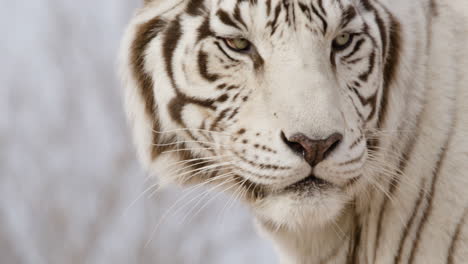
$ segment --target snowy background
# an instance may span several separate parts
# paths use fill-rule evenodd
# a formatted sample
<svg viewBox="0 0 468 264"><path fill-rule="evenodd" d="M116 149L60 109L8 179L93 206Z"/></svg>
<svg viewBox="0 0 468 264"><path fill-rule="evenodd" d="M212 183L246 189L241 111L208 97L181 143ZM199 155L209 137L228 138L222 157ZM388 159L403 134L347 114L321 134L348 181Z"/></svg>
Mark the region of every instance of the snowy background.
<svg viewBox="0 0 468 264"><path fill-rule="evenodd" d="M220 195L197 215L198 208L214 196L206 197L196 208L193 195L172 206L185 192L178 190L170 190L143 197L134 202L142 192L155 182L149 180L136 161L121 107L120 88L117 78L115 61L120 38L126 23L139 4L139 0L0 0L0 26L2 37L0 46L0 264L79 264L86 263L107 264L173 264L276 263L274 254L268 244L256 235L247 209L238 204L225 206L229 199ZM172 205L171 214L162 221L164 214Z"/></svg>

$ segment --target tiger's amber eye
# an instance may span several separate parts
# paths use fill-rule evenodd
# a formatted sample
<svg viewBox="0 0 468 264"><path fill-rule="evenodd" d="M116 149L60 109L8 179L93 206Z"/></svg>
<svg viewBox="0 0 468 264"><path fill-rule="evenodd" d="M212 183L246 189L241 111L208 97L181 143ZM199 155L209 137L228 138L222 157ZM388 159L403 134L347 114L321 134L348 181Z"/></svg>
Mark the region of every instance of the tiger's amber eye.
<svg viewBox="0 0 468 264"><path fill-rule="evenodd" d="M349 33L344 33L342 34L341 34L337 37L334 39L333 44L334 48L339 49L343 49L345 48L351 43L352 39L352 35Z"/></svg>
<svg viewBox="0 0 468 264"><path fill-rule="evenodd" d="M226 44L232 49L238 51L245 51L249 49L251 44L250 43L248 40L241 38L235 38L233 39L226 39Z"/></svg>

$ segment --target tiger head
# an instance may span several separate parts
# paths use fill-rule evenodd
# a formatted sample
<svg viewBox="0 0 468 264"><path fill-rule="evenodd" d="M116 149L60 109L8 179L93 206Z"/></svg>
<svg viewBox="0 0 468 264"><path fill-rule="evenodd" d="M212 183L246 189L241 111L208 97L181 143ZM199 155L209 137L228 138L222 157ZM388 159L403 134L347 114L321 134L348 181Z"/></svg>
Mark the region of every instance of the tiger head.
<svg viewBox="0 0 468 264"><path fill-rule="evenodd" d="M147 2L132 21L123 40L122 55L123 76L126 87L126 107L140 157L149 170L159 176L161 182L174 182L178 184L211 184L247 202L259 218L279 226L299 226L305 219L320 224L333 220L369 181L369 170L373 151L377 151L378 140L371 135L385 120L387 87L391 81L396 61L392 55L398 42L393 32L397 32L397 25L377 7L371 7L369 1L339 0L324 1L318 0L163 0ZM384 30L391 25L393 30Z"/></svg>

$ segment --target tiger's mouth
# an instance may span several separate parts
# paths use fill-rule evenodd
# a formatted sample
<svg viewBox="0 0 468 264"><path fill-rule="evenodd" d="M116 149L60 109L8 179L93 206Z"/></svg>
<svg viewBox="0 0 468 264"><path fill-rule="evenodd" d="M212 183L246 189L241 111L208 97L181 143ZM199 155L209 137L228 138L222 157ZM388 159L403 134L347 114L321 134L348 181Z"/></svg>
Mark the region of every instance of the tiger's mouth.
<svg viewBox="0 0 468 264"><path fill-rule="evenodd" d="M315 174L311 173L310 175L303 179L284 188L283 190L286 192L301 192L308 191L316 189L324 189L332 186L333 184L329 182L315 176Z"/></svg>

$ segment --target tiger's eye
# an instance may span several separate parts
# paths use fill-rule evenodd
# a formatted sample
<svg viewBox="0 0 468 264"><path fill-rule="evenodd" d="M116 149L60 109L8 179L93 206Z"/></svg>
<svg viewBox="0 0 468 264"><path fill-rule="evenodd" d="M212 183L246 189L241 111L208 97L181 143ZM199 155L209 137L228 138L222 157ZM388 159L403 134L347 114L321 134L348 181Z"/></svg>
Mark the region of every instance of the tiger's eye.
<svg viewBox="0 0 468 264"><path fill-rule="evenodd" d="M226 44L232 49L238 51L245 51L249 49L251 44L250 43L248 40L241 38L235 38L233 39L226 39Z"/></svg>
<svg viewBox="0 0 468 264"><path fill-rule="evenodd" d="M343 33L334 39L333 44L334 48L339 49L343 49L347 47L351 42L352 38L352 35L349 33Z"/></svg>

